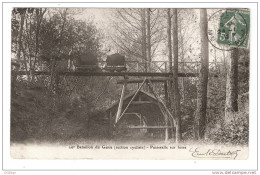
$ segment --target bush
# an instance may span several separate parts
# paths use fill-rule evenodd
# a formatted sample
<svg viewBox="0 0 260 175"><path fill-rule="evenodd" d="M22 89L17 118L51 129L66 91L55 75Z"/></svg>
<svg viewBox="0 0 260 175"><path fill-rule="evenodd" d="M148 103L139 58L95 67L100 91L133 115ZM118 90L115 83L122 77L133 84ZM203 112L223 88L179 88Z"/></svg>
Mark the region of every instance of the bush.
<svg viewBox="0 0 260 175"><path fill-rule="evenodd" d="M229 144L236 144L243 145L248 144L249 129L249 125L248 118L249 117L248 113L244 112L239 112L235 114L234 113L233 119L229 122L225 124L215 132L209 134L210 141L211 140L212 140L216 143Z"/></svg>
<svg viewBox="0 0 260 175"><path fill-rule="evenodd" d="M77 95L71 96L53 95L43 88L22 85L23 82L18 82L17 94L12 98L11 107L11 141L22 142L27 140L50 141L69 140L73 138L84 138L89 137L89 132L93 130L92 125L89 125L90 120L98 111L93 108L91 94L82 97ZM91 119L91 123L99 122L94 119ZM103 117L101 114L96 117Z"/></svg>

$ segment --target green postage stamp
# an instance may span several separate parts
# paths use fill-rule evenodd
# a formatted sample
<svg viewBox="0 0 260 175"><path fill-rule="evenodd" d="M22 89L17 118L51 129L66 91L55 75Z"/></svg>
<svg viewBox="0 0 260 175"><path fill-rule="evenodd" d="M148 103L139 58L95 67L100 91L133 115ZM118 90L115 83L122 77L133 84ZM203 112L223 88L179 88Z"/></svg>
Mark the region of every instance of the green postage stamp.
<svg viewBox="0 0 260 175"><path fill-rule="evenodd" d="M228 9L221 15L220 19L220 23L219 25L217 43L223 45L227 45L233 47L249 48L248 47L249 38L250 24L250 12L246 10L234 9Z"/></svg>

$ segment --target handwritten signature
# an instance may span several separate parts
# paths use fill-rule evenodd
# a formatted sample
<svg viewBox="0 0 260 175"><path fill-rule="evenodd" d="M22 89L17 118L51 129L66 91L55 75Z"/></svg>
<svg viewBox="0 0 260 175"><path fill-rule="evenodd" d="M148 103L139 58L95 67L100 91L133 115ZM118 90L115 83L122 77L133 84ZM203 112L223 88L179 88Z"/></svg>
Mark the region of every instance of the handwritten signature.
<svg viewBox="0 0 260 175"><path fill-rule="evenodd" d="M237 159L238 153L240 151L242 150L234 150L223 151L220 149L209 149L205 151L200 150L200 148L191 148L189 151L193 157L200 158L217 158L234 159L235 161L236 157Z"/></svg>

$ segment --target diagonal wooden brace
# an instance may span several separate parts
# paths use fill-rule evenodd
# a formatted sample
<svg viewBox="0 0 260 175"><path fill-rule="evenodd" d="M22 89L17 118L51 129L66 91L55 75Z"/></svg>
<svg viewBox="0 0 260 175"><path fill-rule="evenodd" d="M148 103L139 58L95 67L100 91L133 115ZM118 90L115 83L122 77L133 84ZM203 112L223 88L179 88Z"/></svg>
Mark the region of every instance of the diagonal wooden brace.
<svg viewBox="0 0 260 175"><path fill-rule="evenodd" d="M117 123L124 114L130 105L132 101L133 101L137 94L139 92L146 81L148 79L145 78L141 85L135 93L134 95L124 110L120 116L116 119L115 124ZM118 114L119 116L119 113Z"/></svg>

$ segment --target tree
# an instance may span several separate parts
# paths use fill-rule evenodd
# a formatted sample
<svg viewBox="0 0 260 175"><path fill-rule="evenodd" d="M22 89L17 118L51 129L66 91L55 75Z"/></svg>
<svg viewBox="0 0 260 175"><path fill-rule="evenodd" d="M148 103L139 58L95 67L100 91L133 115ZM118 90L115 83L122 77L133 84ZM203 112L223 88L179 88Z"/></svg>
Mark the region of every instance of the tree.
<svg viewBox="0 0 260 175"><path fill-rule="evenodd" d="M226 96L225 113L225 117L227 121L233 113L238 111L238 71L238 48L234 48L231 52L231 56L230 59L227 64L227 71L226 90Z"/></svg>
<svg viewBox="0 0 260 175"><path fill-rule="evenodd" d="M200 9L200 22L201 52L201 68L199 76L199 81L197 89L197 106L195 118L195 139L204 139L205 135L206 123L206 119L207 99L207 94L208 74L208 59L209 61L208 54L208 44L207 33L208 29L207 14L207 9Z"/></svg>
<svg viewBox="0 0 260 175"><path fill-rule="evenodd" d="M23 30L24 22L26 11L28 9L24 8L25 9L21 8L18 8L17 10L20 15L21 18L20 25L18 40L18 45L17 56L17 60L21 61L20 60L22 47L22 38Z"/></svg>
<svg viewBox="0 0 260 175"><path fill-rule="evenodd" d="M177 140L180 141L181 139L181 124L180 105L180 100L178 82L178 22L177 13L177 9L173 9L173 53L174 57L173 76L173 82L174 100L172 104L173 104L175 117L177 121L177 126L176 130L177 134Z"/></svg>
<svg viewBox="0 0 260 175"><path fill-rule="evenodd" d="M51 89L54 88L54 91L57 93L58 89L58 77L56 73L57 73L55 69L56 69L57 63L56 64L57 60L57 57L56 56L51 58L51 72L50 83L50 87ZM59 44L57 45L59 46L57 55L58 55L59 58L61 52L62 46L61 44L63 39L65 25L67 20L67 14L68 8L66 8L61 14L62 20L62 24L60 33L58 41ZM56 86L52 87L53 85L54 83L55 85ZM53 79L55 81L53 84Z"/></svg>
<svg viewBox="0 0 260 175"><path fill-rule="evenodd" d="M167 29L168 45L168 49L169 53L168 55L169 65L169 72L170 72L174 71L172 69L172 50L171 35L172 37L171 32L171 9L167 9L167 20L168 24Z"/></svg>
<svg viewBox="0 0 260 175"><path fill-rule="evenodd" d="M151 56L152 58L151 51L151 13L150 15L151 11L149 10L151 10L149 7L147 10L146 8L147 18L147 28L146 26L147 30L147 58L148 66L148 70L149 72L151 68L151 64L150 64L152 59Z"/></svg>
<svg viewBox="0 0 260 175"><path fill-rule="evenodd" d="M20 70L26 70L27 76L27 80L28 82L36 80L36 82L40 79L45 82L45 85L48 86L51 91L58 85L57 81L54 81L56 71L66 70L68 66L68 60L72 57L69 53L73 54L75 60L79 54L92 52L97 58L100 53L100 40L101 36L95 25L90 21L75 20L71 14L71 10L61 8L57 9L53 8L14 8L12 12L12 51L17 56L13 59L17 59L21 64ZM51 71L51 76L34 76L34 71L39 70Z"/></svg>
<svg viewBox="0 0 260 175"><path fill-rule="evenodd" d="M144 62L145 72L147 72L147 44L146 37L147 39L146 32L146 11L145 9L141 9L141 23L142 39L142 58Z"/></svg>
<svg viewBox="0 0 260 175"><path fill-rule="evenodd" d="M118 49L116 49L126 55L126 56L132 60L144 62L144 69L149 71L150 63L155 56L158 49L159 45L162 41L165 35L163 35L164 30L165 26L160 24L163 19L161 13L162 10L158 9L152 9L116 9L114 14L113 27L115 32L111 33L111 38Z"/></svg>
<svg viewBox="0 0 260 175"><path fill-rule="evenodd" d="M169 72L172 72L172 43L171 36L172 38L171 29L171 10L169 7L167 10L167 30L168 46L168 52L169 68ZM172 85L172 81L168 81L168 88L166 82L165 84L165 91L169 91L165 93L166 95L164 96L166 96L165 100L166 100L167 107L170 107L172 103L173 99L172 96L173 98ZM170 99L169 101L168 97L169 95ZM166 130L166 133L168 133L168 130Z"/></svg>
<svg viewBox="0 0 260 175"><path fill-rule="evenodd" d="M12 45L16 46L16 55L17 55L16 59L22 64L26 71L30 70L35 70L35 66L37 61L37 55L39 47L39 32L41 25L42 20L45 13L47 9L37 8L14 8L12 13L13 17L12 22ZM32 74L32 79L29 75L29 73L27 73L27 79L30 80L34 80L33 76ZM15 27L19 22L19 33L17 28ZM33 71L29 72L33 74ZM18 35L15 34L18 32Z"/></svg>

